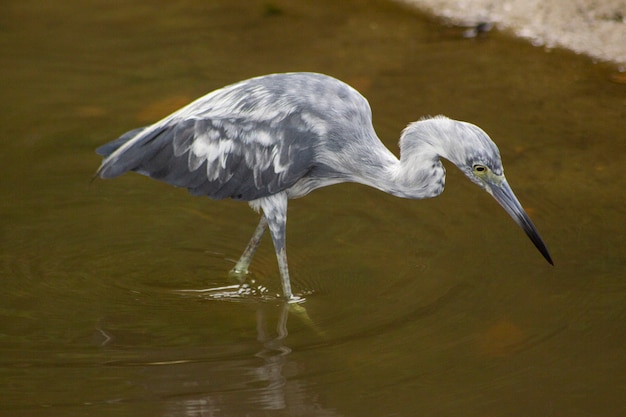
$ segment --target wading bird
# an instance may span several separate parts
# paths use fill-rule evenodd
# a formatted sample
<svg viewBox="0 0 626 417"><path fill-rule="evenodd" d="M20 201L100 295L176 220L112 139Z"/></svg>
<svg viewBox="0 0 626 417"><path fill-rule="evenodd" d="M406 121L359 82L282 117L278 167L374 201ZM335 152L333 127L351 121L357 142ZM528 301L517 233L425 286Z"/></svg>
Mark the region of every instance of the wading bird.
<svg viewBox="0 0 626 417"><path fill-rule="evenodd" d="M548 262L553 263L545 244L506 181L498 148L484 131L472 124L439 116L410 123L400 135L400 160L384 146L374 131L370 106L365 98L349 85L326 75L311 73L285 73L252 78L217 90L204 96L152 125L127 132L119 138L96 149L104 159L95 176L110 178L132 171L187 189L193 194L218 199L228 198L245 201L256 211L262 210L261 220L232 272L245 275L267 226L270 231L278 261L284 297L291 302L300 300L292 291L289 277L285 241L286 220L288 199L301 197L318 188L344 182L362 183L398 197L420 200L437 196L444 190L445 170L440 158L450 160L473 182L492 195L525 232Z"/></svg>

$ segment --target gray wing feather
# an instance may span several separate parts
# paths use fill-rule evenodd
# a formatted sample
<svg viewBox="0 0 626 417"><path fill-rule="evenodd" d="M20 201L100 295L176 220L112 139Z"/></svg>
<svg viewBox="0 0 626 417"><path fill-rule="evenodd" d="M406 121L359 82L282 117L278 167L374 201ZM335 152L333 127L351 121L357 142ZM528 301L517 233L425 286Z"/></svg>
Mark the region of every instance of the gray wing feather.
<svg viewBox="0 0 626 417"><path fill-rule="evenodd" d="M311 169L313 162L313 150L311 143L318 140L296 114L284 116L280 127L273 127L277 121L260 121L242 117L226 119L173 119L155 127L145 129L139 136L128 133L101 148L106 157L98 173L103 178L115 177L129 171L134 171L179 187L186 187L193 195L205 195L215 199L228 198L251 200L279 192L291 186Z"/></svg>

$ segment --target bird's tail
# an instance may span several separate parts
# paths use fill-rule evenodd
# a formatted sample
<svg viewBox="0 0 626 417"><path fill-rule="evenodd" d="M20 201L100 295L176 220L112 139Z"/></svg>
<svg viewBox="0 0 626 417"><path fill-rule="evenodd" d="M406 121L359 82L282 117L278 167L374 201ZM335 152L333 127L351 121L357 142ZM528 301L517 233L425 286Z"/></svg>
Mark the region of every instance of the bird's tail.
<svg viewBox="0 0 626 417"><path fill-rule="evenodd" d="M147 127L140 127L127 132L115 140L101 146L96 149L96 153L103 156L103 162L96 172L94 178L99 176L103 178L111 178L123 174L123 173L136 168L133 164L135 161L130 160L129 155L125 155L124 159L124 163L120 163L119 158L114 157L110 158L115 152L127 143L138 137L142 132L146 131Z"/></svg>
<svg viewBox="0 0 626 417"><path fill-rule="evenodd" d="M96 153L106 158L114 152L120 147L143 131L146 127L140 127L127 132L115 140L101 146L96 149Z"/></svg>

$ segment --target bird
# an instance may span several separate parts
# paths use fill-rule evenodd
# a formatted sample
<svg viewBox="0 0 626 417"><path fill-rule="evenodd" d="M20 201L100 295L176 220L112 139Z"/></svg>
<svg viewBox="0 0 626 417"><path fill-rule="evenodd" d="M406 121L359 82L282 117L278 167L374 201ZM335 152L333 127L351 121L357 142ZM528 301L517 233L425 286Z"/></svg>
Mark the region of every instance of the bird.
<svg viewBox="0 0 626 417"><path fill-rule="evenodd" d="M554 264L546 245L505 178L499 149L487 134L476 125L442 116L424 117L407 125L401 134L399 142L400 158L396 157L378 138L372 123L372 111L366 98L351 86L331 76L309 72L292 72L258 76L223 87L207 94L151 125L134 129L95 150L104 159L93 177L112 178L131 171L189 190L190 194L217 199L230 199L247 202L260 215L260 221L244 251L231 272L244 276L267 228L274 244L284 299L293 304L304 300L292 291L286 252L286 227L288 200L304 196L318 188L347 182L364 184L395 196L410 199L424 199L439 196L444 189L446 174L442 159L448 160L459 168L467 178L492 196L524 231L549 264Z"/></svg>

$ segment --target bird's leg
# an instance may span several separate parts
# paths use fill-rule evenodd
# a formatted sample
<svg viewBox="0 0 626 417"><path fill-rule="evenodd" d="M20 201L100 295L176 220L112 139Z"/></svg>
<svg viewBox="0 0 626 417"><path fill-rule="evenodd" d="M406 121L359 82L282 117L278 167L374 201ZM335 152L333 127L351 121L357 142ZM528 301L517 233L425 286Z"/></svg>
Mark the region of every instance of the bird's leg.
<svg viewBox="0 0 626 417"><path fill-rule="evenodd" d="M279 249L276 249L277 260L278 260L279 271L281 278L283 290L283 293L286 299L291 302L296 300L292 292L289 275L288 268L287 258L285 246L283 246Z"/></svg>
<svg viewBox="0 0 626 417"><path fill-rule="evenodd" d="M264 216L267 220L276 253L283 291L283 294L289 303L304 301L302 298L294 296L291 287L288 269L286 250L286 232L287 210L287 195L283 192L266 197L258 200L263 211Z"/></svg>
<svg viewBox="0 0 626 417"><path fill-rule="evenodd" d="M233 269L231 270L231 274L236 275L244 275L248 273L248 268L257 249L269 222L263 214L248 244L240 258Z"/></svg>
<svg viewBox="0 0 626 417"><path fill-rule="evenodd" d="M284 297L285 297L288 303L296 303L303 302L304 298L294 295L291 288L286 251L285 238L286 235L285 230L285 222L275 221L270 220L269 223L270 233L272 237L278 262L279 271L281 279Z"/></svg>

